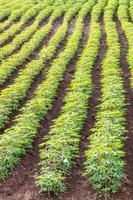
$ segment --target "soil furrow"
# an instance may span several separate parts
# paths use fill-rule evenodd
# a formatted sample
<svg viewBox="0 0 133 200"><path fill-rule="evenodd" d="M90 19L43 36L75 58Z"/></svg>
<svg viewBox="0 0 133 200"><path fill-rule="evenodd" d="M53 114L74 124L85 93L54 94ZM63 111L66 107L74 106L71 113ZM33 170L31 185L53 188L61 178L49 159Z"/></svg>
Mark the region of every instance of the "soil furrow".
<svg viewBox="0 0 133 200"><path fill-rule="evenodd" d="M88 146L88 137L91 133L91 129L93 128L96 121L97 107L100 104L101 88L100 84L102 60L103 60L106 52L106 45L105 38L104 25L102 19L100 22L102 33L102 37L99 51L96 62L95 62L92 73L93 88L93 92L91 98L89 99L88 110L88 115L84 127L81 132L81 137L79 157L76 161L75 166L74 166L70 175L67 181L67 184L68 192L64 194L60 197L60 200L66 199L69 200L90 200L94 199L92 192L92 189L88 182L87 178L82 176L84 170L83 167L83 162L85 161L85 157L84 153Z"/></svg>
<svg viewBox="0 0 133 200"><path fill-rule="evenodd" d="M50 129L50 125L52 124L52 120L56 118L60 115L61 108L63 105L63 100L66 93L66 90L70 84L74 74L76 62L79 57L86 42L88 36L89 26L88 17L85 21L84 32L84 34L80 42L79 49L75 56L71 61L67 67L63 81L62 81L58 90L57 93L53 106L52 110L48 113L47 117L42 121L41 126L41 127L35 140L34 139L33 148L28 151L27 155L23 157L19 165L13 170L12 175L8 178L4 182L0 184L0 198L3 200L7 200L5 199L12 200L38 200L45 200L50 198L46 198L43 196L42 198L40 194L39 194L34 182L34 176L37 171L37 163L39 159L38 154L39 149L38 146L41 142L43 137L48 133Z"/></svg>
<svg viewBox="0 0 133 200"><path fill-rule="evenodd" d="M5 17L2 19L0 19L0 23L1 23L5 22L8 18L9 17Z"/></svg>
<svg viewBox="0 0 133 200"><path fill-rule="evenodd" d="M14 80L18 75L19 71L25 68L25 65L32 61L33 60L38 59L38 57L39 53L44 46L47 46L50 39L55 33L61 25L63 20L61 16L60 18L59 18L53 22L52 28L48 35L47 35L43 41L32 53L25 61L22 65L18 66L16 70L13 71L13 72L7 80L1 87L0 85L0 90L4 89L5 88L9 86L7 85L13 84Z"/></svg>

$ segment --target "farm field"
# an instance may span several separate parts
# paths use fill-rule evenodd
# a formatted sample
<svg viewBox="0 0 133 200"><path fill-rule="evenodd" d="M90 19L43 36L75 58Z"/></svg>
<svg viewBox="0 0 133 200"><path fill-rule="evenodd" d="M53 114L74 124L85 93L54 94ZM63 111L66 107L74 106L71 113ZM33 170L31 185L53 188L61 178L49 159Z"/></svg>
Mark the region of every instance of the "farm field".
<svg viewBox="0 0 133 200"><path fill-rule="evenodd" d="M5 0L0 0L0 200L133 200L133 0Z"/></svg>

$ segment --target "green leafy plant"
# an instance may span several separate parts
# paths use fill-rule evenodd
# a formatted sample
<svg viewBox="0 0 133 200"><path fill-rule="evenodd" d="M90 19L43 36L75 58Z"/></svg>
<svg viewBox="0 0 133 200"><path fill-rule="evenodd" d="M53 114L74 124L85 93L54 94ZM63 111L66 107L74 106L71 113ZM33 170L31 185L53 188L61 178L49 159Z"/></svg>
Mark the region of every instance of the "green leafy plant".
<svg viewBox="0 0 133 200"><path fill-rule="evenodd" d="M15 35L26 22L34 17L43 9L48 5L47 0L45 4L44 2L41 4L32 6L31 8L27 10L25 14L21 17L20 21L16 23L11 26L1 34L0 35L0 45L1 45L7 41L7 40ZM52 1L53 3L53 0L49 1L51 2Z"/></svg>
<svg viewBox="0 0 133 200"><path fill-rule="evenodd" d="M17 53L12 55L8 58L5 60L3 60L0 66L0 85L2 85L7 79L11 74L13 71L17 69L17 67L24 63L24 62L33 52L42 42L48 34L51 31L53 22L61 16L69 9L68 6L68 5L63 5L61 6L56 8L54 12L52 14L49 20L49 23L47 24L43 27L38 30L29 41L25 43ZM69 4L70 7L70 2Z"/></svg>
<svg viewBox="0 0 133 200"><path fill-rule="evenodd" d="M46 116L48 111L52 108L53 101L60 83L62 81L67 65L74 56L78 48L80 39L81 39L83 30L83 22L84 18L88 12L87 7L85 13L80 12L79 16L76 21L75 29L73 33L68 40L65 48L52 63L51 67L48 72L44 81L37 87L34 98L28 101L28 103L22 108L21 113L15 120L15 125L9 129L4 131L4 132L0 137L0 179L3 179L20 159L22 155L26 154L26 150L32 146L32 142L37 132L40 125L41 120ZM83 3L86 0L82 0ZM56 12L58 15L60 13Z"/></svg>
<svg viewBox="0 0 133 200"><path fill-rule="evenodd" d="M96 15L100 16L105 5L106 1L104 1L100 8L98 8L98 5L94 6L92 13L92 19L90 29L89 37L86 45L78 62L76 66L76 71L73 79L68 89L68 92L66 96L64 101L65 103L61 110L61 114L58 118L54 120L49 133L44 139L44 142L39 146L41 147L40 154L40 160L39 164L40 168L40 173L36 177L36 182L40 189L40 191L47 192L54 192L56 195L65 190L64 180L69 172L75 159L78 155L79 150L80 132L82 128L87 115L87 111L88 101L92 93L92 69L99 50L101 36L101 32L99 23L97 23L98 17L94 16ZM89 9L91 9L94 4L94 1L89 1L82 7L81 12L83 15L87 15ZM94 10L96 8L100 11L95 14Z"/></svg>
<svg viewBox="0 0 133 200"><path fill-rule="evenodd" d="M127 39L128 43L128 52L127 57L130 70L131 74L131 78L130 83L131 81L131 86L133 89L133 44L132 46L133 42L133 26L132 22L129 22L128 7L129 9L129 1L124 1L124 4L122 0L120 0L119 3L118 13L118 17L121 23L122 27L123 30ZM133 1L131 1L130 4L130 10L131 11L133 6L132 5ZM130 12L131 15L131 19L132 17L132 12Z"/></svg>
<svg viewBox="0 0 133 200"><path fill-rule="evenodd" d="M8 117L10 113L14 110L16 110L19 104L20 100L21 100L26 96L27 92L31 85L35 76L39 74L40 71L44 68L45 68L45 63L47 60L52 58L55 52L61 41L65 38L68 28L68 24L70 20L79 10L81 6L81 3L77 3L67 12L66 13L64 17L63 23L56 33L53 36L50 40L48 46L43 48L40 52L38 56L38 59L32 61L26 65L25 69L21 71L18 75L18 78L16 78L13 84L6 88L1 91L0 100L0 113L1 111L0 120L0 127L3 127L8 120Z"/></svg>
<svg viewBox="0 0 133 200"><path fill-rule="evenodd" d="M103 62L102 69L102 77L101 81L102 91L101 101L98 112L96 118L96 122L95 126L92 130L92 134L89 138L89 145L88 149L85 154L86 155L85 168L85 173L88 177L94 188L99 190L100 193L107 195L111 193L115 193L119 188L121 184L121 181L124 176L124 162L123 158L124 154L123 147L124 133L126 132L125 127L125 111L124 113L125 101L124 90L123 85L119 63L120 59L120 47L118 35L116 25L113 21L113 16L118 4L117 0L109 0L106 9L105 7L104 20L105 28L107 45L107 49L106 56Z"/></svg>
<svg viewBox="0 0 133 200"><path fill-rule="evenodd" d="M44 10L40 11L39 15L36 18L33 24L31 25L15 37L12 42L8 44L3 47L0 48L0 61L2 61L5 57L10 55L11 54L16 50L21 47L23 43L27 42L38 29L39 25L41 22L43 20L51 14L53 10L53 7L47 6Z"/></svg>
<svg viewBox="0 0 133 200"><path fill-rule="evenodd" d="M2 4L2 1L1 0L2 5L1 5L0 20L4 19L5 17L9 17L13 11L20 8L20 6L24 5L24 1L20 1L17 0L13 1L6 1L7 3L6 5L4 1Z"/></svg>

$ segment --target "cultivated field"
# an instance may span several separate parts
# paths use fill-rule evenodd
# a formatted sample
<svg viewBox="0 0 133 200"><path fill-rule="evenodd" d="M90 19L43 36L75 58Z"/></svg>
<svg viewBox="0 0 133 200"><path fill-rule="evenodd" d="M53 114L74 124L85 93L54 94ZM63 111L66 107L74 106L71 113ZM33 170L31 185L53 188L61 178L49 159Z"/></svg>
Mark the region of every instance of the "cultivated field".
<svg viewBox="0 0 133 200"><path fill-rule="evenodd" d="M133 200L133 0L5 0L0 0L0 200L108 200Z"/></svg>

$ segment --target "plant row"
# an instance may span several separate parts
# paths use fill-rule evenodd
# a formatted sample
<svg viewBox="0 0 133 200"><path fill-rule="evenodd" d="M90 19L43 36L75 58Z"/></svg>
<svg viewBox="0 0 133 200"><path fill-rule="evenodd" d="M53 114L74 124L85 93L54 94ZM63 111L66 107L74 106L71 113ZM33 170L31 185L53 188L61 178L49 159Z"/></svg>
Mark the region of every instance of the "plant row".
<svg viewBox="0 0 133 200"><path fill-rule="evenodd" d="M22 65L31 54L39 47L42 42L50 32L53 26L53 22L65 13L68 9L68 5L62 5L64 6L59 6L59 7L55 9L51 16L49 20L49 23L39 29L28 42L25 43L17 53L12 55L8 58L5 60L3 60L1 65L0 66L0 85L2 85L12 73L13 71L17 69L18 66Z"/></svg>
<svg viewBox="0 0 133 200"><path fill-rule="evenodd" d="M93 66L97 56L100 44L101 34L100 26L98 20L106 3L106 0L97 3L94 7L92 12L90 29L89 38L80 58L76 66L76 71L73 79L68 89L64 102L65 103L61 110L61 115L54 120L49 133L44 139L44 143L41 143L40 158L41 159L39 163L40 169L40 174L36 178L37 187L38 185L41 191L46 192L53 192L56 194L65 190L64 181L72 166L76 157L78 157L79 149L80 136L80 132L83 127L85 120L87 116L87 112L88 102L92 94L93 87L92 82L92 72ZM88 6L92 7L94 5L94 1L89 1ZM86 12L86 7L88 11L87 5L82 12ZM95 12L96 8L99 12Z"/></svg>
<svg viewBox="0 0 133 200"><path fill-rule="evenodd" d="M33 4L29 3L16 10L12 11L11 15L9 17L6 21L0 23L0 32L4 31L5 28L7 28L14 23L14 21L19 19L27 10L31 8L32 5Z"/></svg>
<svg viewBox="0 0 133 200"><path fill-rule="evenodd" d="M0 60L1 62L3 58L4 59L7 56L11 54L12 52L18 48L20 48L22 44L28 40L35 31L36 33L36 29L37 30L40 23L40 22L50 15L55 7L55 3L53 7L47 6L44 10L43 9L40 13L36 18L34 23L29 27L25 30L15 37L13 41L7 45L1 48L0 49ZM57 3L56 1L56 4L58 7Z"/></svg>
<svg viewBox="0 0 133 200"><path fill-rule="evenodd" d="M83 21L88 12L84 13L82 9L77 19L74 31L68 40L65 48L58 56L53 62L47 74L45 79L37 88L33 98L21 109L21 114L16 117L15 121L15 125L9 129L5 131L3 135L0 136L0 179L3 179L14 166L26 152L26 150L32 146L32 142L36 135L42 119L46 116L48 112L52 107L53 102L56 95L57 90L61 81L62 81L67 65L74 56L78 49L80 40L82 36L84 26Z"/></svg>
<svg viewBox="0 0 133 200"><path fill-rule="evenodd" d="M23 4L24 6L24 2L16 0L10 3L11 5L8 4L8 7L7 4L4 10L4 7L1 6L0 19L1 20L5 18L10 16L13 11L19 9Z"/></svg>
<svg viewBox="0 0 133 200"><path fill-rule="evenodd" d="M41 5L41 2L38 6L38 4L31 7L21 18L19 22L15 23L10 27L8 28L10 29L5 30L0 36L0 45L1 45L7 41L8 41L8 39L14 36L23 26L23 25L31 19L33 18L43 9L49 4L52 4L50 3L54 1L52 0L48 3L48 1L45 2L47 3L42 3Z"/></svg>
<svg viewBox="0 0 133 200"><path fill-rule="evenodd" d="M133 44L132 46L133 42L133 23L131 22L129 22L129 15L128 10L129 6L128 1L124 3L122 2L124 1L120 0L119 3L118 13L118 17L121 23L123 31L124 31L128 44L128 52L127 57L130 70L131 74L131 78L130 83L131 81L131 86L133 89Z"/></svg>
<svg viewBox="0 0 133 200"><path fill-rule="evenodd" d="M14 8L15 7L16 9L16 4L20 1L16 0L11 1L7 0L6 2L2 3L2 1L0 2L1 4L1 9L3 10L9 8L9 9L13 7ZM23 5L24 4L24 0L22 3L22 0L20 5Z"/></svg>
<svg viewBox="0 0 133 200"><path fill-rule="evenodd" d="M21 47L23 43L27 42L31 37L38 29L40 23L53 12L53 7L48 6L43 10L42 10L36 18L33 24L27 28L15 37L12 42L8 44L3 47L0 48L0 61L1 61L7 56L11 54L16 50Z"/></svg>
<svg viewBox="0 0 133 200"><path fill-rule="evenodd" d="M92 134L89 138L89 144L88 149L86 152L85 173L88 177L94 188L99 190L103 194L108 195L106 194L117 192L121 184L121 181L124 176L124 166L123 155L124 157L123 145L124 135L126 131L125 128L125 115L124 111L125 103L125 99L120 67L119 65L120 61L120 48L119 39L117 31L116 25L113 21L113 16L116 10L118 4L118 0L109 0L106 9L105 7L104 19L105 29L106 35L107 49L106 55L102 65L101 88L102 94L100 100L101 102L98 108L98 112L96 116L96 122L94 127L92 130Z"/></svg>
<svg viewBox="0 0 133 200"><path fill-rule="evenodd" d="M50 60L53 56L56 51L57 47L59 46L61 41L65 38L68 28L68 24L71 18L77 13L81 6L81 4L77 3L65 14L64 21L62 25L52 38L50 40L48 46L43 48L40 52L37 60L34 60L27 64L24 70L23 70L18 74L18 78L15 79L13 84L6 88L1 91L0 100L0 110L1 114L0 119L0 128L4 127L5 123L7 123L9 119L8 118L9 114L14 110L16 110L19 105L20 101L25 98L29 89L35 78L39 73L42 69L46 67L45 64L48 59Z"/></svg>
<svg viewBox="0 0 133 200"><path fill-rule="evenodd" d="M133 22L133 0L129 0L126 2L125 1L125 6L127 2L129 1L130 4L129 12L130 14L131 19Z"/></svg>

